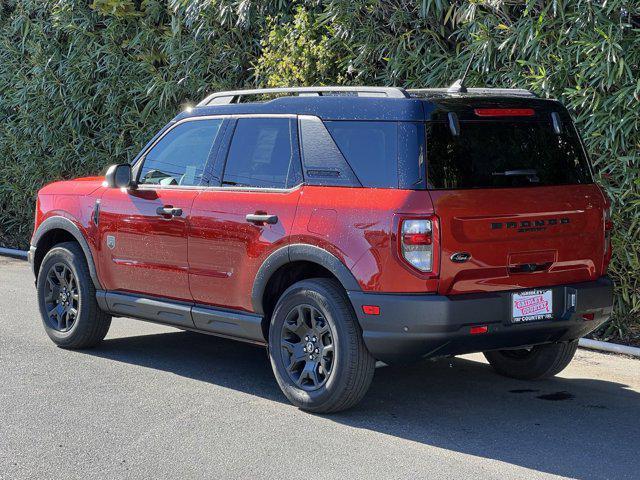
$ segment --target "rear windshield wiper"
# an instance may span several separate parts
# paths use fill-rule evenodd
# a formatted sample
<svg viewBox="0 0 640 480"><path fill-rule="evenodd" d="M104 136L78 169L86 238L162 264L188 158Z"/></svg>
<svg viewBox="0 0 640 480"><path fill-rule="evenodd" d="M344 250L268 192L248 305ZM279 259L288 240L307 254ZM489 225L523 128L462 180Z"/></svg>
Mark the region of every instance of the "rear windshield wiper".
<svg viewBox="0 0 640 480"><path fill-rule="evenodd" d="M536 184L540 181L537 174L537 170L533 169L518 169L514 170L506 170L502 172L492 172L492 176L526 176L528 181Z"/></svg>
<svg viewBox="0 0 640 480"><path fill-rule="evenodd" d="M501 172L493 172L491 176L537 176L537 170L531 169L520 169L516 170L508 170Z"/></svg>

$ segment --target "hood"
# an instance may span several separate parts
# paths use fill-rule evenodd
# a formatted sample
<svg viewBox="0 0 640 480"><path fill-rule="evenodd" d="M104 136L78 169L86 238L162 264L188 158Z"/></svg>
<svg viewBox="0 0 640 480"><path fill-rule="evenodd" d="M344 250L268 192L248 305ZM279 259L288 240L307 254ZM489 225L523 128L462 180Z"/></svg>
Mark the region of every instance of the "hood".
<svg viewBox="0 0 640 480"><path fill-rule="evenodd" d="M103 186L104 177L100 176L95 176L91 177L84 177L71 180L66 180L54 182L46 185L39 191L39 195L51 195L55 194L72 195L90 195L99 188Z"/></svg>

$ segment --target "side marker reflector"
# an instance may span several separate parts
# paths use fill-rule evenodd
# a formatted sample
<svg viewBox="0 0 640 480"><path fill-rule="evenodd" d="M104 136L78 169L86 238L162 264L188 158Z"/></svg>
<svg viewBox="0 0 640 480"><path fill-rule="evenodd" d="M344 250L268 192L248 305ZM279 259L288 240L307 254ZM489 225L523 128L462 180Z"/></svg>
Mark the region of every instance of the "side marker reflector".
<svg viewBox="0 0 640 480"><path fill-rule="evenodd" d="M487 333L488 331L488 326L484 325L479 325L481 326L472 326L470 329L470 334L474 335Z"/></svg>
<svg viewBox="0 0 640 480"><path fill-rule="evenodd" d="M589 321L594 320L595 316L595 314L593 313L586 313L582 315L582 317L585 321Z"/></svg>
<svg viewBox="0 0 640 480"><path fill-rule="evenodd" d="M379 306L371 305L363 305L362 308L363 312L368 315L379 315L380 313L380 308Z"/></svg>

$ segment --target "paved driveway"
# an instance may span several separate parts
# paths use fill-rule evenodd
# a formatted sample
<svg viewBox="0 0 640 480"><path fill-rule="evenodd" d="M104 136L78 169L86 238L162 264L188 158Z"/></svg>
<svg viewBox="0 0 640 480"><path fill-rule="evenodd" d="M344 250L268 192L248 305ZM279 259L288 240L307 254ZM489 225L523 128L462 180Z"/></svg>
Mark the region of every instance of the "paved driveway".
<svg viewBox="0 0 640 480"><path fill-rule="evenodd" d="M64 478L217 478L328 479L387 478L428 479L477 478L516 479L562 476L590 479L640 478L640 361L579 350L576 360L557 378L539 382L512 381L493 374L481 355L427 362L407 368L379 368L365 401L351 411L329 416L308 415L289 405L277 386L262 348L125 319L116 319L105 342L96 350L66 351L53 346L41 328L31 274L26 263L0 257L0 479Z"/></svg>

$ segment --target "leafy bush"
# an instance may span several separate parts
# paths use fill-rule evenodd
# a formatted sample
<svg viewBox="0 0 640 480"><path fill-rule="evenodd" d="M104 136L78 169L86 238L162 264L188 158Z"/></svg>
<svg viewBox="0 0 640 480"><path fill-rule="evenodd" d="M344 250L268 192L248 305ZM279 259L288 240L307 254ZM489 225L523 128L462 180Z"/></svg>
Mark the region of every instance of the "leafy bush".
<svg viewBox="0 0 640 480"><path fill-rule="evenodd" d="M338 65L339 56L335 50L339 45L330 41L330 32L325 26L321 25L316 16L300 7L298 8L292 21L283 25L279 23L278 18L270 17L267 23L268 33L261 43L262 48L259 60L256 64L255 75L258 79L264 79L261 83L269 87L288 86L323 85L333 85L345 82Z"/></svg>
<svg viewBox="0 0 640 480"><path fill-rule="evenodd" d="M0 169L0 244L27 248L32 227L35 193L43 185L54 180L98 173L107 165L130 160L155 132L188 103L197 101L213 90L246 84L251 76L251 64L260 52L260 32L264 30L266 16L278 13L266 2L240 8L240 2L196 2L148 0L97 0L93 3L75 0L18 0L0 3L0 129L0 156L4 168Z"/></svg>
<svg viewBox="0 0 640 480"><path fill-rule="evenodd" d="M298 2L233 0L96 0L91 5L79 0L0 0L0 159L0 244L26 248L32 226L34 195L38 188L51 180L95 173L108 164L131 159L150 135L187 103L199 100L209 91L219 88L261 85L322 84L337 83L443 87L459 76L474 54L467 84L530 88L542 96L558 97L571 111L590 151L597 176L614 203L614 256L610 271L616 282L616 314L604 336L640 334L640 6L637 1L477 0L466 2L443 0L395 0L391 2L368 0Z"/></svg>

